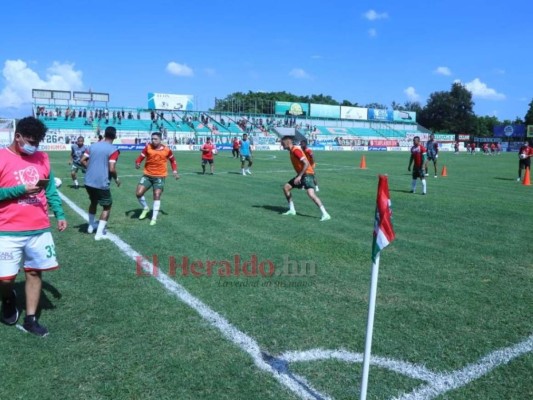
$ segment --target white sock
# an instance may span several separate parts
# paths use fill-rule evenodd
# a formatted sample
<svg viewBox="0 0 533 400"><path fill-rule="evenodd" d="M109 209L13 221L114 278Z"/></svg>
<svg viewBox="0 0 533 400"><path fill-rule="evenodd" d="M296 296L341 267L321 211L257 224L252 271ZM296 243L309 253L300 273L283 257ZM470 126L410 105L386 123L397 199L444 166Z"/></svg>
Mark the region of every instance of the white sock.
<svg viewBox="0 0 533 400"><path fill-rule="evenodd" d="M295 211L295 209L294 204L292 200L290 200L289 203L289 211Z"/></svg>
<svg viewBox="0 0 533 400"><path fill-rule="evenodd" d="M89 221L89 225L92 226L96 225L95 224L95 214L88 214Z"/></svg>
<svg viewBox="0 0 533 400"><path fill-rule="evenodd" d="M241 169L242 174L246 173L245 172L244 168Z"/></svg>
<svg viewBox="0 0 533 400"><path fill-rule="evenodd" d="M322 215L326 215L328 214L324 206L322 206L324 205L320 206L320 210L322 213Z"/></svg>
<svg viewBox="0 0 533 400"><path fill-rule="evenodd" d="M144 208L142 209L148 209L148 206L146 200L144 196L143 196L139 198L138 199L139 204Z"/></svg>
<svg viewBox="0 0 533 400"><path fill-rule="evenodd" d="M98 226L96 234L98 236L100 236L104 234L105 226L106 228L107 221L101 220L100 219Z"/></svg>
<svg viewBox="0 0 533 400"><path fill-rule="evenodd" d="M414 179L412 181L412 190L413 192L416 191L417 181L418 180Z"/></svg>
<svg viewBox="0 0 533 400"><path fill-rule="evenodd" d="M160 207L161 201L159 200L154 200L152 214L152 220L156 220L158 215L159 209L160 211Z"/></svg>
<svg viewBox="0 0 533 400"><path fill-rule="evenodd" d="M426 193L426 181L424 178L422 181L423 193Z"/></svg>
<svg viewBox="0 0 533 400"><path fill-rule="evenodd" d="M76 178L74 181L74 185L77 186L79 186L78 180Z"/></svg>

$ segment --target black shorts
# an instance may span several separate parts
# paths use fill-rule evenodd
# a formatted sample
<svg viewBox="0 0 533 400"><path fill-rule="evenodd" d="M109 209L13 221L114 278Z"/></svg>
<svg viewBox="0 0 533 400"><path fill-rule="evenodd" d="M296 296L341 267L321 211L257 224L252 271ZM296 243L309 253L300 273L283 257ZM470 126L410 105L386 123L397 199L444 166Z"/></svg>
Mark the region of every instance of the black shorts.
<svg viewBox="0 0 533 400"><path fill-rule="evenodd" d="M519 169L530 168L531 162L531 161L530 157L527 157L527 158L519 160Z"/></svg>
<svg viewBox="0 0 533 400"><path fill-rule="evenodd" d="M202 158L202 165L204 165L208 163L211 164L213 164L213 159L206 159Z"/></svg>
<svg viewBox="0 0 533 400"><path fill-rule="evenodd" d="M97 203L102 206L112 206L112 198L110 189L100 189L91 187L86 185L85 187L89 196L91 203Z"/></svg>
<svg viewBox="0 0 533 400"><path fill-rule="evenodd" d="M423 168L424 167L414 167L412 171L412 178L415 179L419 178L424 179L425 177L425 172Z"/></svg>

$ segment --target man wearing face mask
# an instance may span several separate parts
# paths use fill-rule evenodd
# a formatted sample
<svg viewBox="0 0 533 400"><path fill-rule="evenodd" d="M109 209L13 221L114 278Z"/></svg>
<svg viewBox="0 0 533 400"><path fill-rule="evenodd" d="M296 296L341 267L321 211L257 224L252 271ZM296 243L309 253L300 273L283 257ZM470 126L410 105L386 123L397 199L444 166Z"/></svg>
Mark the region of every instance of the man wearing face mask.
<svg viewBox="0 0 533 400"><path fill-rule="evenodd" d="M21 263L25 271L26 315L22 326L24 330L39 336L47 336L48 330L37 322L36 316L42 285L41 272L58 268L54 242L52 237L48 210L49 206L57 219L58 231L66 230L67 224L59 196L56 189L48 155L38 150L39 143L45 138L47 128L39 119L28 117L20 120L17 125L13 142L9 147L0 150L0 293L2 301L1 321L8 325L15 325L19 317L19 313L14 285Z"/></svg>

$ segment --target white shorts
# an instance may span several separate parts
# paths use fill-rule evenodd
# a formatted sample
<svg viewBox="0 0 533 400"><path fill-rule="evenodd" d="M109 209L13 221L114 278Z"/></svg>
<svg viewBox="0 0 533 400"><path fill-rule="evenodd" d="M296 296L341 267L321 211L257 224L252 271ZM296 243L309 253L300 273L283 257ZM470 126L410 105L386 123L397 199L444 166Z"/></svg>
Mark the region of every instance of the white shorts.
<svg viewBox="0 0 533 400"><path fill-rule="evenodd" d="M31 270L44 271L58 268L53 238L51 232L45 232L37 235L25 236L0 236L0 280L10 280L16 277L22 264L25 271L33 271Z"/></svg>

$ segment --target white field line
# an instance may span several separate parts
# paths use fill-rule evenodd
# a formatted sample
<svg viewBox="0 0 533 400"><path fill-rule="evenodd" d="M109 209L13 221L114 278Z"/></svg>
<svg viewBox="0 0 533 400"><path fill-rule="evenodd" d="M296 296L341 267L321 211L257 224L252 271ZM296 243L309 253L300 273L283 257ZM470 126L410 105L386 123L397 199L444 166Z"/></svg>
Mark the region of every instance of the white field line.
<svg viewBox="0 0 533 400"><path fill-rule="evenodd" d="M440 375L435 380L424 386L418 388L411 392L395 398L394 400L428 400L433 399L447 392L464 386L488 373L497 367L508 363L515 358L527 353L533 351L533 335L531 335L523 341L515 345L509 347L496 350L481 358L477 363L468 365L462 369L452 372Z"/></svg>
<svg viewBox="0 0 533 400"><path fill-rule="evenodd" d="M350 363L363 363L363 353L355 353L344 350L335 350L313 349L313 350L294 352L287 352L279 356L279 358L288 362L307 362L311 361L335 359ZM422 380L427 382L431 382L436 379L439 375L429 370L423 366L416 365L411 363L389 359L372 355L370 362L373 365L391 370L398 373L408 376L414 379Z"/></svg>
<svg viewBox="0 0 533 400"><path fill-rule="evenodd" d="M191 294L182 286L170 278L164 273L159 270L157 276L152 276L153 265L145 260L142 266L144 270L162 284L166 290L193 309L204 319L220 332L224 337L244 351L252 358L256 366L263 371L270 372L278 382L290 390L300 398L314 400L321 399L330 399L330 397L320 393L315 389L302 377L291 373L282 365L273 361L267 362L266 360L273 359L262 352L257 342L252 338L232 325L223 317ZM135 262L142 256L119 237L107 231L107 236L123 253ZM67 197L60 192L59 195L67 205L87 222L88 214Z"/></svg>

